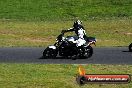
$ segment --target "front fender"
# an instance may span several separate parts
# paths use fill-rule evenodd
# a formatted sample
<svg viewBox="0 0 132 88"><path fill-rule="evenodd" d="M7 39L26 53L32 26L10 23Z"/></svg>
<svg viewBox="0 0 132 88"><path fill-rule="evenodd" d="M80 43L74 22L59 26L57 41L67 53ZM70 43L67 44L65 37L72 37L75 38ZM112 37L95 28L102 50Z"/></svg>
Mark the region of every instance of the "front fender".
<svg viewBox="0 0 132 88"><path fill-rule="evenodd" d="M56 46L52 45L51 45L49 46L48 47L48 48L56 50L57 49Z"/></svg>

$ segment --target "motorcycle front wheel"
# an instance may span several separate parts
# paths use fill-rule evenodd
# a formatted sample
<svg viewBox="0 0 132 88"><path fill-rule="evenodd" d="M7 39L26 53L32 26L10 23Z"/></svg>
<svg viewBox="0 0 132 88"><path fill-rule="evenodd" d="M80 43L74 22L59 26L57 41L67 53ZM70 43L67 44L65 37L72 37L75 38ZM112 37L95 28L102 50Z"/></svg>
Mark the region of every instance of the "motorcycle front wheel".
<svg viewBox="0 0 132 88"><path fill-rule="evenodd" d="M48 48L45 49L43 53L43 57L45 58L49 58L52 59L56 58L57 54L56 50L53 49L48 47Z"/></svg>
<svg viewBox="0 0 132 88"><path fill-rule="evenodd" d="M132 42L129 46L129 51L132 52Z"/></svg>

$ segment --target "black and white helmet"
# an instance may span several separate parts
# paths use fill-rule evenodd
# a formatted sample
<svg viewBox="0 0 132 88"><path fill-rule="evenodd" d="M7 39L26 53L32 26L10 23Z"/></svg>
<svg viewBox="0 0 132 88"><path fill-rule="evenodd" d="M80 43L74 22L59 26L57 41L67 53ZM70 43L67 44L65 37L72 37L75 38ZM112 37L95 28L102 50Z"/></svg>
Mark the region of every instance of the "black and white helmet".
<svg viewBox="0 0 132 88"><path fill-rule="evenodd" d="M75 20L73 27L76 28L77 28L82 25L82 21L78 20L76 22Z"/></svg>

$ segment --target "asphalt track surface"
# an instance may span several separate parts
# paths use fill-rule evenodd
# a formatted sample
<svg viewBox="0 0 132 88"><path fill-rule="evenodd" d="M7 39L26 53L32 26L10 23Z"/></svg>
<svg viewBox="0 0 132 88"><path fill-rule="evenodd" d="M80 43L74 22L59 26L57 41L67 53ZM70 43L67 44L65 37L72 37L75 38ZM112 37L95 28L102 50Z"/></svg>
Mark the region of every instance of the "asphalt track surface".
<svg viewBox="0 0 132 88"><path fill-rule="evenodd" d="M128 47L104 47L98 48L94 47L93 50L94 48L94 53L92 57L91 58L83 59L79 59L75 60L63 58L58 56L56 59L45 59L43 58L42 60L42 54L44 49L45 49L44 47L40 48L36 48L22 47L16 47L18 48L14 47L16 48L0 48L0 63L33 63L50 64L132 64L132 52L130 52L128 51Z"/></svg>

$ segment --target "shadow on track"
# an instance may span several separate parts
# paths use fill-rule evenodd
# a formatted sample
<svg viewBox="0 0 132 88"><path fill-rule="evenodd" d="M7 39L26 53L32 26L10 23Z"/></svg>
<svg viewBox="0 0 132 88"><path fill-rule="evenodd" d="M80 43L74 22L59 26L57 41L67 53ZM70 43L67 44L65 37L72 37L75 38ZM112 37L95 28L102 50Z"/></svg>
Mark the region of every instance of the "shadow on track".
<svg viewBox="0 0 132 88"><path fill-rule="evenodd" d="M121 51L124 52L132 52L130 51Z"/></svg>
<svg viewBox="0 0 132 88"><path fill-rule="evenodd" d="M62 57L50 58L45 58L42 56L39 58L37 59L70 59L68 60L72 59L71 60L81 59L81 58L71 57ZM83 58L84 59L89 59L90 61L90 58Z"/></svg>
<svg viewBox="0 0 132 88"><path fill-rule="evenodd" d="M62 57L50 58L45 58L42 56L39 58L37 59L71 59L69 58Z"/></svg>

